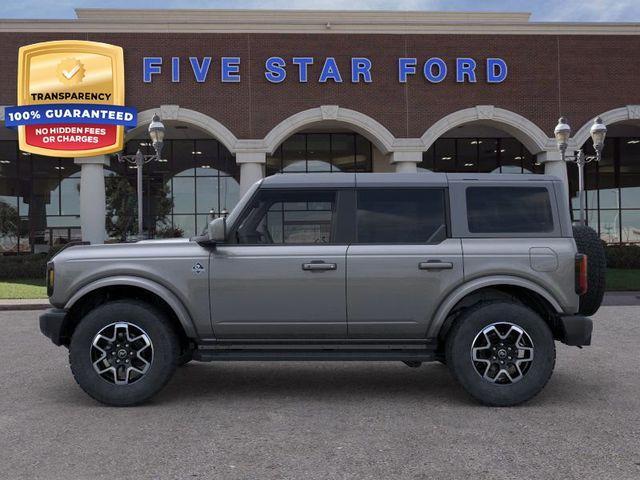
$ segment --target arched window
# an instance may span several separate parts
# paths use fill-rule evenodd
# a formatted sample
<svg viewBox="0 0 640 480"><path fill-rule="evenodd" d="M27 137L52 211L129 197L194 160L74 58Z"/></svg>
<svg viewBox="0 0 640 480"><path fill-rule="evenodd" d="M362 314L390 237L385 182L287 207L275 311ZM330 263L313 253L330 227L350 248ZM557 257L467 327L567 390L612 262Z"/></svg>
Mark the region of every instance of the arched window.
<svg viewBox="0 0 640 480"><path fill-rule="evenodd" d="M266 170L266 175L277 173L304 173L327 172L372 172L373 148L371 142L361 135L349 132L341 133L309 133L296 133L284 141L273 154L267 157Z"/></svg>
<svg viewBox="0 0 640 480"><path fill-rule="evenodd" d="M490 173L543 173L543 167L535 161L535 156L530 153L521 142L514 138L508 137L447 137L436 140L430 149L423 154L423 160L417 167L438 172L467 172Z"/></svg>
<svg viewBox="0 0 640 480"><path fill-rule="evenodd" d="M230 211L239 200L239 168L230 152L216 139L204 139L165 140L162 152L162 161L153 161L143 166L143 183L145 226L156 236L193 236L203 231L207 227L210 212L217 216L224 210ZM152 154L152 148L145 140L131 140L126 145L125 152L132 155L139 148L146 154ZM134 189L136 170L133 165L115 164L118 175L127 178Z"/></svg>

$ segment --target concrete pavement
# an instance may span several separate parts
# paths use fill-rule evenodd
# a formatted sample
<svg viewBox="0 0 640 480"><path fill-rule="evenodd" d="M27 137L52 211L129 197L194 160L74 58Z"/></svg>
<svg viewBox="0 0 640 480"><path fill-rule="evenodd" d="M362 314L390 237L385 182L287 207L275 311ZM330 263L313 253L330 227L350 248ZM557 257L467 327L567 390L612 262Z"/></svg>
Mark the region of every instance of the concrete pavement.
<svg viewBox="0 0 640 480"><path fill-rule="evenodd" d="M581 350L558 344L557 370L544 391L530 403L516 408L485 408L473 402L452 379L444 365L430 364L412 370L400 363L243 363L192 364L180 369L168 387L147 406L117 409L98 405L75 385L67 364L67 350L54 346L37 331L37 312L0 312L1 345L0 355L0 479L226 479L466 479L470 478L493 479L636 479L640 478L640 309L633 307L604 307L595 318L594 345Z"/></svg>

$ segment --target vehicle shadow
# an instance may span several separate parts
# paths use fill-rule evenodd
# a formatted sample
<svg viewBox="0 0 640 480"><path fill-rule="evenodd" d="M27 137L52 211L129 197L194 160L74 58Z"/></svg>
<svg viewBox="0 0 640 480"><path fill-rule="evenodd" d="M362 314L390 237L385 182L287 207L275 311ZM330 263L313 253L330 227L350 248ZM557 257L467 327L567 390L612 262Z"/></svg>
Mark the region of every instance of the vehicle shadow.
<svg viewBox="0 0 640 480"><path fill-rule="evenodd" d="M267 362L201 363L195 362L177 369L174 378L153 403L178 402L186 398L222 398L229 400L251 397L266 399L285 398L289 401L303 401L312 399L316 401L329 400L336 397L365 397L369 400L393 398L412 400L429 398L468 405L475 404L454 380L445 366L438 363L425 364L418 368L410 368L400 362L307 362Z"/></svg>
<svg viewBox="0 0 640 480"><path fill-rule="evenodd" d="M144 406L150 408L190 406L197 404L218 404L222 406L257 401L280 405L310 402L332 404L366 402L395 402L408 405L425 403L450 407L486 408L469 396L453 378L446 367L438 363L427 363L418 368L410 368L399 362L221 362L203 363L193 362L177 369L173 378L165 388ZM610 393L593 381L563 372L556 372L542 391L531 400L513 408L542 406L555 407L571 404L576 407L598 406ZM47 396L67 405L90 407L97 404L78 388L70 388L66 382L57 382L54 391L49 390Z"/></svg>

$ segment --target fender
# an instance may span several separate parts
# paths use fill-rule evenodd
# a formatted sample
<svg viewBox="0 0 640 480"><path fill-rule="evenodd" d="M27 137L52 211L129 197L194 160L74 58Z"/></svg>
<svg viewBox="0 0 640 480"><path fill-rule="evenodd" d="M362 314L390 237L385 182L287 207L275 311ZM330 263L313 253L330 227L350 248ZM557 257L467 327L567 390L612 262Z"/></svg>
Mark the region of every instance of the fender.
<svg viewBox="0 0 640 480"><path fill-rule="evenodd" d="M475 279L463 284L451 293L447 297L439 306L429 327L427 333L427 338L434 338L438 336L441 328L450 312L457 303L465 297L473 292L482 288L498 285L510 285L525 288L538 294L550 303L553 308L559 313L564 312L559 302L543 288L531 281L520 277L501 275L499 276L492 276Z"/></svg>
<svg viewBox="0 0 640 480"><path fill-rule="evenodd" d="M182 302L167 288L151 280L145 278L132 276L113 276L99 279L88 284L77 291L67 302L63 309L68 310L79 300L89 293L98 289L110 286L119 286L126 285L141 288L155 294L161 298L166 302L176 315L188 338L195 338L197 335L190 315Z"/></svg>

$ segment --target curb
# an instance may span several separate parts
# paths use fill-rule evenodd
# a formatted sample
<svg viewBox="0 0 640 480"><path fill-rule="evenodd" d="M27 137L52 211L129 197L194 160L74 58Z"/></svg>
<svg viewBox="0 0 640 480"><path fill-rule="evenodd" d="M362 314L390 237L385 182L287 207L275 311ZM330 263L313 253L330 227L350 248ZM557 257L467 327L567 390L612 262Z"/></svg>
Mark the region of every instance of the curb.
<svg viewBox="0 0 640 480"><path fill-rule="evenodd" d="M602 306L636 306L640 305L640 291L616 291L614 292L606 292L603 301Z"/></svg>
<svg viewBox="0 0 640 480"><path fill-rule="evenodd" d="M0 311L15 311L38 310L44 310L52 307L48 300L44 300L40 302L32 300L21 301L14 301L8 300L6 301L0 301Z"/></svg>

